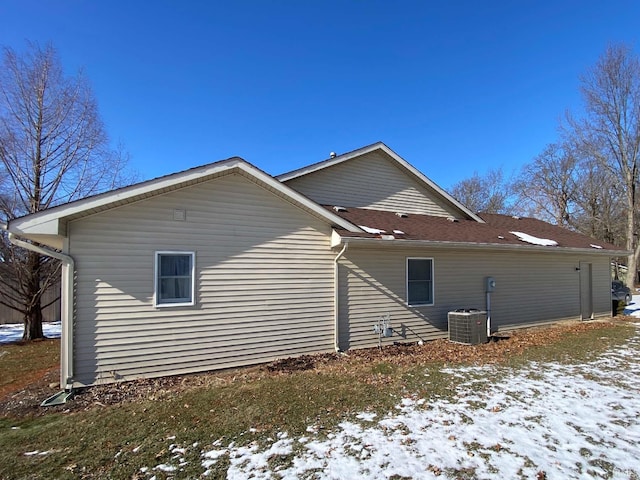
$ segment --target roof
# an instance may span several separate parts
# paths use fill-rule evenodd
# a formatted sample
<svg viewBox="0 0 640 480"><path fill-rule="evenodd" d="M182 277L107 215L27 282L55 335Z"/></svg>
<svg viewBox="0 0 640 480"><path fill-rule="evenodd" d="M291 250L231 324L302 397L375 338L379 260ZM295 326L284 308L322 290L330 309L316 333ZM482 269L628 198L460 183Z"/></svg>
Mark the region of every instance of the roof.
<svg viewBox="0 0 640 480"><path fill-rule="evenodd" d="M479 214L485 223L465 219L458 220L426 215L410 214L401 216L397 213L385 211L346 207L345 211L336 212L341 217L365 229L368 233L351 232L335 229L343 240L351 239L367 239L371 240L390 239L389 235L393 236L393 240L449 245L489 245L500 247L539 249L582 249L594 253L606 254L615 256L625 254L624 250L611 244L601 242L581 234L532 218L525 218L494 214ZM545 239L557 242L556 246L543 246L541 242L535 241ZM521 240L519 236L511 232L523 233L534 237L528 241ZM324 208L335 210L332 205Z"/></svg>
<svg viewBox="0 0 640 480"><path fill-rule="evenodd" d="M384 153L402 170L434 192L469 218L479 222L483 222L482 218L478 216L462 204L455 199L426 176L382 142L377 142L368 146L309 165L277 176L276 179L285 183L290 180L339 164L375 151L380 151Z"/></svg>
<svg viewBox="0 0 640 480"><path fill-rule="evenodd" d="M61 246L61 238L66 236L66 222L75 219L90 215L199 183L230 174L239 174L304 210L336 227L348 230L360 230L346 220L323 208L305 196L282 183L239 157L235 157L168 175L71 202L19 218L13 219L7 224L7 230L57 248Z"/></svg>

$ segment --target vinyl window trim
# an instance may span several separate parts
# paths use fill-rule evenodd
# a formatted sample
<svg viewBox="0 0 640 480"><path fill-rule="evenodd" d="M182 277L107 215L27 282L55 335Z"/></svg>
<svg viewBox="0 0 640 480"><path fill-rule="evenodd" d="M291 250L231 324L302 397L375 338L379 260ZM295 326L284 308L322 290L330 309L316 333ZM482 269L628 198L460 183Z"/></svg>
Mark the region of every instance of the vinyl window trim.
<svg viewBox="0 0 640 480"><path fill-rule="evenodd" d="M154 255L154 287L153 302L155 308L164 308L177 307L194 306L196 293L195 286L195 262L196 260L194 251L174 251L164 250L162 251L156 251ZM160 272L160 258L163 256L190 256L190 298L186 301L163 301L160 297L160 283L161 279Z"/></svg>
<svg viewBox="0 0 640 480"><path fill-rule="evenodd" d="M433 257L406 257L405 272L406 303L410 307L416 307L435 306L435 294L434 261ZM430 281L430 297L432 299L428 302L421 302L411 301L410 296L409 281L409 263L413 260L424 260L430 262L430 279L426 279L422 281Z"/></svg>

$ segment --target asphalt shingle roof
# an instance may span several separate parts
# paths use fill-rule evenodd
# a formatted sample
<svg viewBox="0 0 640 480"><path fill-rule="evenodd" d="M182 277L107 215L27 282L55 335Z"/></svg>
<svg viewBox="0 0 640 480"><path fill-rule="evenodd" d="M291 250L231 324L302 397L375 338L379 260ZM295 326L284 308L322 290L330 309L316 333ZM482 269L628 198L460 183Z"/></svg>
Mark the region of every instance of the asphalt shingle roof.
<svg viewBox="0 0 640 480"><path fill-rule="evenodd" d="M522 232L538 238L556 241L558 246L546 248L580 248L620 252L624 249L537 219L495 214L478 214L487 223L480 223L473 220L463 219L452 221L448 218L425 215L409 214L404 218L393 212L368 209L345 207L346 211L335 212L332 206L324 206L355 225L382 230L398 239L461 243L530 246L534 245L523 241L510 232ZM338 233L344 237L379 238L380 234L348 232L337 228ZM394 233L394 230L404 232L403 234ZM603 247L598 249L592 245Z"/></svg>

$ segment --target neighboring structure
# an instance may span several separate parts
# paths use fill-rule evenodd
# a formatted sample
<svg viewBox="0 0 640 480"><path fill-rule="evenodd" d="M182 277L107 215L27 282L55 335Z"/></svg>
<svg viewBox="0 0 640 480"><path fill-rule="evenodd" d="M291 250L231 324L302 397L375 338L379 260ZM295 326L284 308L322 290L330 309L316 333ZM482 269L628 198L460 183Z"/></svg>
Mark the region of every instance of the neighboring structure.
<svg viewBox="0 0 640 480"><path fill-rule="evenodd" d="M63 260L63 319L61 383L69 387L248 365L301 354L375 346L379 340L372 327L387 314L394 334L384 342L427 340L447 336L447 311L462 307L486 308L485 278L491 276L497 281L490 309L493 331L566 319L592 318L611 314L609 258L624 255L617 248L536 220L473 214L381 142L275 178L237 157L81 200L11 221L8 227L13 242ZM47 249L31 246L25 240L47 245Z"/></svg>

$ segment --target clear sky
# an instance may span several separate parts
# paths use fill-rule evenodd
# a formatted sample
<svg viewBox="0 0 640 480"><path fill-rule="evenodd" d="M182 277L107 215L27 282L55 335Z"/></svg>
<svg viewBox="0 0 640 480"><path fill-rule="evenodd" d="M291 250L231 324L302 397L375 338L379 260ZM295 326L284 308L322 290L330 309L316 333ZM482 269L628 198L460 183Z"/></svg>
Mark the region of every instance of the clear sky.
<svg viewBox="0 0 640 480"><path fill-rule="evenodd" d="M266 0L242 1L0 0L0 44L22 51L26 40L54 43L69 74L82 68L91 82L113 143L122 142L130 153L132 166L146 179L237 155L273 175L328 158L330 152L343 153L381 140L445 189L472 174L501 166L507 174L529 161L557 138L557 127L566 109L579 110L579 75L596 62L608 43L625 42L640 50L640 0L563 1L527 0L497 1L359 1Z"/></svg>

